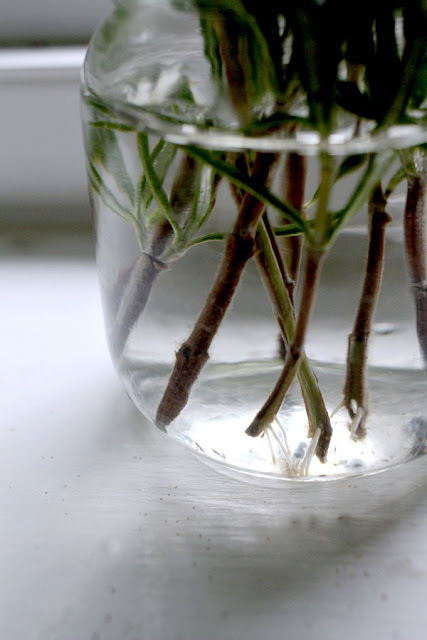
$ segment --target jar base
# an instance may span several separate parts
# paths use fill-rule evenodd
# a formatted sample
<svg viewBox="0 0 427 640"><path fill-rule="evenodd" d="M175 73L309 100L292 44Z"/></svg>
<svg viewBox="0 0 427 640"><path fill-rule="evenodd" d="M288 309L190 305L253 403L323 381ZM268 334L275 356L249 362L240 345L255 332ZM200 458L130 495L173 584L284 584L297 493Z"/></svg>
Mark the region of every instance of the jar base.
<svg viewBox="0 0 427 640"><path fill-rule="evenodd" d="M343 407L331 418L333 433L326 462L320 462L312 452L305 409L297 384L292 387L274 423L265 433L264 437L253 438L246 435L245 431L278 378L281 368L280 362L209 363L194 389L189 402L181 414L167 429L168 435L202 456L208 461L219 464L225 470L280 480L305 481L322 481L366 475L379 472L419 457L427 451L427 407L424 370L369 368L369 411L364 438L358 440L351 434L351 420ZM121 371L127 391L140 411L153 422L157 407L170 371L166 365L144 363L143 369L128 361ZM345 372L343 365L312 363L330 415L339 403Z"/></svg>

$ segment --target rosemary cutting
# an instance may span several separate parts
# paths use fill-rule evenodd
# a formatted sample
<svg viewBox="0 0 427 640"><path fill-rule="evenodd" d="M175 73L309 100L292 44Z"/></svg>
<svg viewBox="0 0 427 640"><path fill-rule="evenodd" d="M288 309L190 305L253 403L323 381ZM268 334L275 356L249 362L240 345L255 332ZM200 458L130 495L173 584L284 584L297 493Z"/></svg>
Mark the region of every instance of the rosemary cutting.
<svg viewBox="0 0 427 640"><path fill-rule="evenodd" d="M298 382L307 416L308 432L317 457L325 462L332 435L331 419L305 346L324 264L339 231L365 207L367 211L368 242L364 278L349 339L342 402L335 408L347 411L350 435L355 440L364 438L369 410L368 351L375 310L381 288L390 198L398 186L406 182L407 194L403 219L405 252L412 292L420 350L427 365L427 304L425 226L427 148L423 140L408 149L399 136L400 127L425 127L427 61L426 54L427 8L423 0L340 2L336 0L288 2L284 0L196 0L188 5L197 12L204 51L219 104L217 123L213 112L196 126L212 130L224 129L223 114L229 113L230 131L246 141L242 148L225 149L169 140L167 136L154 143L142 125L126 123L93 93L86 99L91 119L85 137L88 171L93 192L109 210L134 227L141 252L109 292L109 313L113 319L109 340L114 359L121 359L134 327L142 317L156 280L188 251L210 241L223 245L222 260L191 331L176 351L175 360L157 409L156 422L165 431L183 412L209 356L209 352L249 263L255 263L269 300L280 338L281 371L273 388L246 429L247 436L259 437L273 429L292 384ZM191 83L184 80L176 89L173 102L161 117L185 124L186 113L198 107ZM228 231L205 229L208 221L212 224L219 188L227 185L232 196L229 215L234 222ZM130 176L118 134L135 138L139 165L139 176ZM308 193L305 149L317 154L319 170L314 192ZM336 207L335 187L351 175L353 179L340 206Z"/></svg>

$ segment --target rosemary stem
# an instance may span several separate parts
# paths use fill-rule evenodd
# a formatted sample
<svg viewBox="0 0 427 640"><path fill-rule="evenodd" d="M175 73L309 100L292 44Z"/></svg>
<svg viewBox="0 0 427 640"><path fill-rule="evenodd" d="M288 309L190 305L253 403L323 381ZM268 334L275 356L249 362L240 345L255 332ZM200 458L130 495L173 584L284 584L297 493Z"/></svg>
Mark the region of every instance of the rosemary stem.
<svg viewBox="0 0 427 640"><path fill-rule="evenodd" d="M119 359L124 350L131 331L146 306L151 290L158 275L167 267L153 256L145 252L141 252L126 273L115 282L111 292L105 291L106 312L115 318L108 336L109 348L114 359ZM114 295L117 289L118 294Z"/></svg>
<svg viewBox="0 0 427 640"><path fill-rule="evenodd" d="M192 387L209 357L209 348L224 317L239 283L241 275L248 261L254 253L256 229L265 209L265 205L249 193L243 198L238 216L232 232L228 237L222 262L210 292L192 331L188 338L181 346L176 354L176 361L157 411L156 422L163 430L179 415L187 403ZM258 154L252 174L266 183L277 158L276 154Z"/></svg>
<svg viewBox="0 0 427 640"><path fill-rule="evenodd" d="M426 210L427 158L424 153L421 160L422 168L421 172L409 174L407 178L407 193L404 220L404 238L406 259L410 276L416 315L416 326L419 343L424 362L424 366L427 367L427 309L426 246L425 218Z"/></svg>
<svg viewBox="0 0 427 640"><path fill-rule="evenodd" d="M329 202L333 184L335 171L335 167L336 163L333 157L327 153L324 152L320 154L320 180L318 204L315 217L313 235L313 245L320 251L327 246L329 239L329 233L331 225L331 215L329 211Z"/></svg>
<svg viewBox="0 0 427 640"><path fill-rule="evenodd" d="M174 230L168 219L164 218L156 227L145 251L141 252L126 273L121 276L106 295L107 301L114 319L108 338L111 354L116 359L120 359L132 330L145 308L152 288L157 277L167 266L162 257L166 249L171 246L175 237ZM177 169L169 200L169 205L176 221L185 222L185 217L194 197L194 189L197 166L193 160L184 155Z"/></svg>
<svg viewBox="0 0 427 640"><path fill-rule="evenodd" d="M289 345L281 374L271 394L246 431L248 435L255 437L261 434L274 420L297 373L303 359L303 346L307 329L314 305L324 252L312 247L308 247L302 293L302 300L295 327L294 335Z"/></svg>
<svg viewBox="0 0 427 640"><path fill-rule="evenodd" d="M287 282L284 278L284 270L280 265L280 253L274 248L275 238L268 230L269 222L265 213L258 227L257 238L257 261L264 284L272 302L280 327L283 340L287 346L294 340L295 330L295 318L293 304ZM310 436L313 437L317 429L321 430L316 452L321 461L325 460L332 433L329 416L315 375L305 354L302 352L301 363L298 373L298 377L308 418Z"/></svg>
<svg viewBox="0 0 427 640"><path fill-rule="evenodd" d="M357 186L351 195L347 203L343 209L335 214L336 220L330 232L329 242L331 242L341 227L353 217L366 203L369 199L369 197L373 190L380 181L385 173L389 168L396 157L396 152L392 149L376 154L371 154L366 168Z"/></svg>
<svg viewBox="0 0 427 640"><path fill-rule="evenodd" d="M241 63L242 57L239 48L239 40L233 20L218 19L214 23L214 27L218 40L218 46L225 72L229 94L234 109L242 124L248 122L250 114L249 102L246 90L246 81L244 69Z"/></svg>
<svg viewBox="0 0 427 640"><path fill-rule="evenodd" d="M297 153L290 153L287 155L285 168L286 176L286 192L285 196L287 201L294 209L302 214L303 210L305 189L306 173L306 164L305 157ZM292 236L287 238L285 246L287 250L286 252L290 278L293 283L293 288L297 284L300 267L302 253L303 241L301 236Z"/></svg>
<svg viewBox="0 0 427 640"><path fill-rule="evenodd" d="M366 377L367 355L368 342L382 278L385 241L385 227L391 219L385 210L386 202L381 186L379 184L374 190L370 198L369 207L369 245L362 290L352 332L348 338L347 368L343 403L353 421L358 416L358 426L353 435L356 439L364 436L367 414L368 394Z"/></svg>
<svg viewBox="0 0 427 640"><path fill-rule="evenodd" d="M300 307L296 322L294 334L287 350L282 372L271 394L246 431L248 435L255 437L259 435L269 426L276 416L295 377L301 365L305 337L315 303L319 278L323 261L326 251L331 223L329 209L329 203L334 175L335 161L328 153L320 153L321 182L319 190L319 195L313 230L308 239L306 254L306 260L304 278L302 289Z"/></svg>

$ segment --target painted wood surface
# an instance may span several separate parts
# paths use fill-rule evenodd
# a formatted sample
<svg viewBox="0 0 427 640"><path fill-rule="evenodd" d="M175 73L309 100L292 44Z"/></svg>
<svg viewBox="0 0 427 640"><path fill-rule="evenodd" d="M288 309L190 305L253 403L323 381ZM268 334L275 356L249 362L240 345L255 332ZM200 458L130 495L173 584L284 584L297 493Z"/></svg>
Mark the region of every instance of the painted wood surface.
<svg viewBox="0 0 427 640"><path fill-rule="evenodd" d="M337 639L415 640L425 638L427 578L427 477L425 460L365 480L294 488L244 483L216 472L145 422L124 394L112 369L106 349L90 237L70 232L65 236L14 230L2 234L0 245L0 274L2 294L0 380L0 503L0 639L17 640L229 640Z"/></svg>

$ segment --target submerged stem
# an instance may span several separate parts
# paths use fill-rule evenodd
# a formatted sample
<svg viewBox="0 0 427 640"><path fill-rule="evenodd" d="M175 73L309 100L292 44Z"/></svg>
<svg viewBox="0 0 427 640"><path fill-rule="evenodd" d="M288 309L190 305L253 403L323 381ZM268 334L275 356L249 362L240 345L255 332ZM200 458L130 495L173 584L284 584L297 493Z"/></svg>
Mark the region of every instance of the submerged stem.
<svg viewBox="0 0 427 640"><path fill-rule="evenodd" d="M259 225L257 235L257 260L263 281L271 299L280 328L282 338L287 348L294 338L295 332L295 320L294 309L285 269L276 244L274 236L269 228L269 222L265 213L263 219ZM325 460L332 433L329 416L315 375L305 354L302 352L301 363L298 373L298 377L308 418L310 436L314 438L317 428L320 432L316 453L321 460Z"/></svg>
<svg viewBox="0 0 427 640"><path fill-rule="evenodd" d="M425 367L427 367L427 315L426 240L425 224L426 204L427 160L425 152L422 156L421 161L422 166L419 172L411 172L407 178L407 194L404 219L404 238L406 259L410 276L416 315L416 326L419 343Z"/></svg>
<svg viewBox="0 0 427 640"><path fill-rule="evenodd" d="M286 160L286 193L285 195L286 199L292 207L303 215L303 210L305 193L306 171L306 162L303 155L296 153L288 153ZM302 236L293 236L286 239L285 247L290 278L295 286L297 282L299 273L302 253L303 241Z"/></svg>
<svg viewBox="0 0 427 640"><path fill-rule="evenodd" d="M320 157L321 163L321 181L313 230L307 239L306 260L299 312L297 317L294 334L287 350L282 372L271 394L246 431L247 434L254 437L260 435L271 423L279 411L287 393L301 365L305 338L315 303L320 273L328 242L331 220L329 205L335 167L334 159L328 153L322 153Z"/></svg>
<svg viewBox="0 0 427 640"><path fill-rule="evenodd" d="M126 273L122 276L107 295L107 303L112 309L114 320L109 337L110 349L114 358L119 359L124 351L127 341L132 330L144 310L154 283L157 277L168 266L162 260L162 254L174 242L175 234L169 219L164 218L156 226L146 250L140 253ZM173 213L175 221L185 222L189 207L193 201L197 166L195 162L187 156L183 156L176 173L168 202L168 206ZM146 164L150 161L147 153Z"/></svg>
<svg viewBox="0 0 427 640"><path fill-rule="evenodd" d="M242 272L255 251L255 236L257 227L265 208L264 204L248 192L243 198L240 210L232 232L228 237L223 258L216 278L192 332L176 353L176 361L157 411L156 422L160 427L165 428L179 415L187 403L192 387L209 357L209 349L237 288ZM263 183L267 182L277 158L275 154L258 154L252 173Z"/></svg>
<svg viewBox="0 0 427 640"><path fill-rule="evenodd" d="M369 245L363 287L354 323L353 330L348 339L347 368L343 404L346 408L355 426L351 433L354 438L364 437L367 414L368 395L366 374L368 342L382 278L385 240L385 228L391 217L385 212L386 202L381 186L377 186L370 197L369 208L370 223L369 228Z"/></svg>
<svg viewBox="0 0 427 640"><path fill-rule="evenodd" d="M269 426L276 416L300 366L303 358L303 345L314 305L324 252L309 246L307 253L301 305L295 327L295 332L288 349L281 374L271 394L246 431L248 435L255 437L259 435Z"/></svg>

